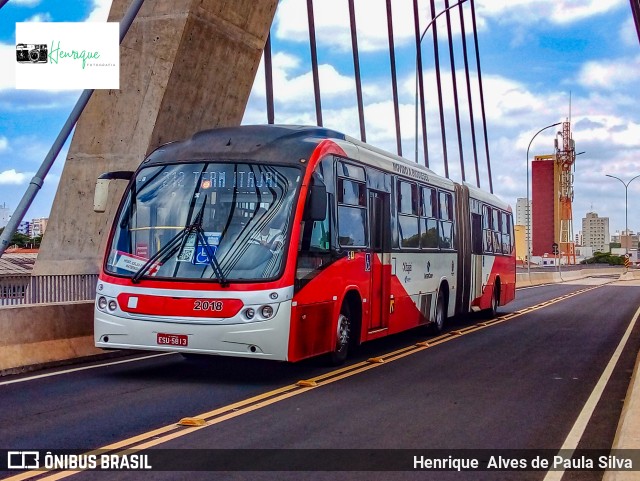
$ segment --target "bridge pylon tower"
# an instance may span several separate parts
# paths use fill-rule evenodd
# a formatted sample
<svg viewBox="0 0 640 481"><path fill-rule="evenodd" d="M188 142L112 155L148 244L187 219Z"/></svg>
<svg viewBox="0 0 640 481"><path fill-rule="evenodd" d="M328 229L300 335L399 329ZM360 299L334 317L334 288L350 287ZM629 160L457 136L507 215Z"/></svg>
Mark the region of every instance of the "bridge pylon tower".
<svg viewBox="0 0 640 481"><path fill-rule="evenodd" d="M562 123L562 131L558 133L561 137L561 144L557 136L555 142L555 168L557 204L557 215L558 237L559 250L567 259L567 264L576 264L575 247L575 241L573 231L573 225L572 206L574 195L574 190L573 186L575 167L575 143L572 137L571 130L571 124L568 120Z"/></svg>

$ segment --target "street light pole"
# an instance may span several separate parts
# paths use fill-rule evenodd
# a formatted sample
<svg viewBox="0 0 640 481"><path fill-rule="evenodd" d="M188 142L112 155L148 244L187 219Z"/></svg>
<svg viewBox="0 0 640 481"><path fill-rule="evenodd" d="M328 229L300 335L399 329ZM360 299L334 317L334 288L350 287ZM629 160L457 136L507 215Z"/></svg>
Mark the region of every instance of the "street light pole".
<svg viewBox="0 0 640 481"><path fill-rule="evenodd" d="M543 131L561 124L561 122L558 122L544 127L534 134L529 143L527 150L527 202L526 206L527 222L526 238L527 244L527 271L530 280L531 246L532 239L531 232L531 218L530 220L531 212L530 198L529 175L529 151L534 139Z"/></svg>
<svg viewBox="0 0 640 481"><path fill-rule="evenodd" d="M625 232L628 238L629 237L628 224L628 187L631 182L640 176L640 174L634 177L626 183L621 179L615 176L608 174L604 174L608 177L613 178L619 181L624 185L625 191ZM625 254L628 254L628 241L625 244ZM621 238L622 241L622 235Z"/></svg>
<svg viewBox="0 0 640 481"><path fill-rule="evenodd" d="M418 86L418 54L416 51L416 68L415 91L415 162L418 163L418 93L419 89ZM427 25L421 35L418 43L417 48L421 48L421 43L424 37L428 30L435 22L439 17L447 12L452 9L464 3L469 0L461 0L456 3L446 8L437 14Z"/></svg>

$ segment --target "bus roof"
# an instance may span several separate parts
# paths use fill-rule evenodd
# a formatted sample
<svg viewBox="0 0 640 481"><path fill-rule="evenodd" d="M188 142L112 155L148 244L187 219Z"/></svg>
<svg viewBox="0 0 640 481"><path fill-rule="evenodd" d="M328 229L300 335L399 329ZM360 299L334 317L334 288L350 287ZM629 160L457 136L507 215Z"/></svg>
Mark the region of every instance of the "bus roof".
<svg viewBox="0 0 640 481"><path fill-rule="evenodd" d="M300 158L308 159L313 151L322 140L329 139L345 139L345 135L336 131L319 127L268 125L245 125L247 126L217 128L196 133L190 139L168 143L161 146L150 154L145 161L146 165L150 164L180 161L193 161L208 160L219 155L229 159L245 159L257 156L266 162L283 163L298 162ZM283 151L287 154L284 158Z"/></svg>
<svg viewBox="0 0 640 481"><path fill-rule="evenodd" d="M325 140L332 140L344 150L348 156L374 167L389 171L394 171L399 175L417 180L425 180L432 184L453 190L454 182L417 163L375 147L340 132L322 127L290 125L245 125L233 127L226 127L207 130L196 133L190 139L164 144L151 153L144 162L143 166L177 161L194 162L220 157L232 160L237 159L259 158L266 162L299 164L299 159L309 159L319 143ZM501 203L498 198L492 195L491 203ZM480 193L487 194L475 188Z"/></svg>
<svg viewBox="0 0 640 481"><path fill-rule="evenodd" d="M470 197L484 202L493 205L502 209L510 212L512 210L510 205L499 198L495 195L485 191L466 182L464 182L464 186L468 188L469 190Z"/></svg>

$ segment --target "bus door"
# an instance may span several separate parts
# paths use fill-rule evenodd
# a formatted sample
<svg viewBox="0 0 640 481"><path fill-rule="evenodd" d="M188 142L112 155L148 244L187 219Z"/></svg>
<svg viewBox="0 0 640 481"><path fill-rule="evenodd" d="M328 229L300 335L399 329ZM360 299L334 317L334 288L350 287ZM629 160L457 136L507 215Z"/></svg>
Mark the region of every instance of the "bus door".
<svg viewBox="0 0 640 481"><path fill-rule="evenodd" d="M370 290L369 294L370 304L369 332L388 328L390 281L390 232L389 225L390 197L388 193L369 190L370 248L366 254L367 258L365 268L370 270Z"/></svg>
<svg viewBox="0 0 640 481"><path fill-rule="evenodd" d="M484 252L484 234L482 221L483 221L481 214L471 213L472 225L472 249L471 278L470 301L478 298L482 295L483 289L483 267L485 259Z"/></svg>

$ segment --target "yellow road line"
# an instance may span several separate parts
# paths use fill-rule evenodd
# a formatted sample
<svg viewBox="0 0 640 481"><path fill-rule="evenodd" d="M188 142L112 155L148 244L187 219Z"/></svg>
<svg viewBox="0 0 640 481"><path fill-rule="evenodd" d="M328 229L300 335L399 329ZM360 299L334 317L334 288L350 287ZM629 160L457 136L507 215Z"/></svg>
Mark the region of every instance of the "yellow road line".
<svg viewBox="0 0 640 481"><path fill-rule="evenodd" d="M424 350L462 337L468 334L494 326L603 286L599 285L582 289L539 304L516 311L489 321L485 321L450 332L438 336L386 354L378 357L385 362L375 363L364 361L323 374L304 381L315 385L289 385L191 417L205 420L206 424L201 426L187 427L172 424L84 453L88 455L120 450L121 454L126 451L140 451L167 442L259 409L334 382L362 373ZM5 481L17 481L45 475L48 471L30 471L5 479ZM54 473L39 479L51 481L65 478L83 471L79 470L69 470Z"/></svg>

